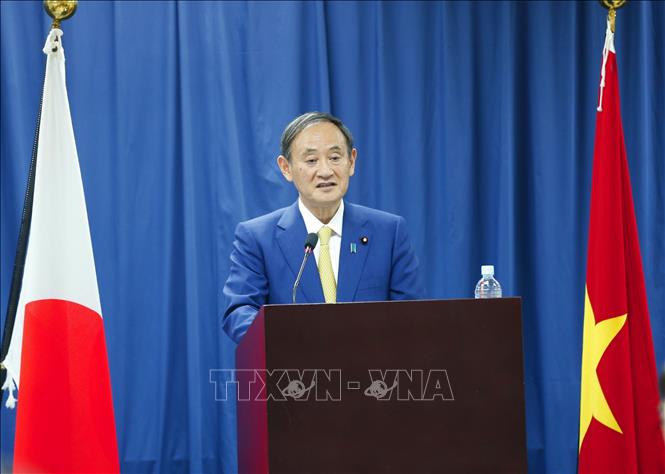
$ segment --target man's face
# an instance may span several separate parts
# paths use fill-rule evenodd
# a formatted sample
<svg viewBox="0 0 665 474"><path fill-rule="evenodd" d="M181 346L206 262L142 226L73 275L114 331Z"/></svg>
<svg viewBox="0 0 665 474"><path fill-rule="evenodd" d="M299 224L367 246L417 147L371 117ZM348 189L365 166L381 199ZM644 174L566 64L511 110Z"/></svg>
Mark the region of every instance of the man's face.
<svg viewBox="0 0 665 474"><path fill-rule="evenodd" d="M355 160L357 152L355 148L349 153L344 135L332 122L318 122L309 126L297 135L291 145L291 159L290 163L283 155L278 158L278 163L283 174L287 180L293 182L305 206L317 216L317 210L326 209L336 211L340 201L347 191L350 177L354 174Z"/></svg>

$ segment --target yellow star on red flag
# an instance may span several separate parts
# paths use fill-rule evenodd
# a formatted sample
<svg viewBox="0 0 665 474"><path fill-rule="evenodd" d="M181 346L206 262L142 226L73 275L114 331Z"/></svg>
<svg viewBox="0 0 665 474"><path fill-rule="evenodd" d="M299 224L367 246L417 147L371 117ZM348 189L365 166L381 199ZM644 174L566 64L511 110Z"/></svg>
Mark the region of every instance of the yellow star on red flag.
<svg viewBox="0 0 665 474"><path fill-rule="evenodd" d="M602 424L619 433L623 433L614 416L603 391L597 372L597 368L605 352L609 345L619 332L626 322L627 314L610 318L596 323L594 314L587 290L585 290L585 299L583 341L581 392L580 421L579 451L593 417Z"/></svg>

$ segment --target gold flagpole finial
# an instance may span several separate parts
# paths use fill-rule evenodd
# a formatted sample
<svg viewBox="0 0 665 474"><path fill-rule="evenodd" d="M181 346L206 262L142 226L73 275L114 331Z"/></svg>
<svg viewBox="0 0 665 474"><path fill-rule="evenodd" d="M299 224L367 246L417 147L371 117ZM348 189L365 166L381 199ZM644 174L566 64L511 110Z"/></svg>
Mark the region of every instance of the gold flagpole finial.
<svg viewBox="0 0 665 474"><path fill-rule="evenodd" d="M608 20L610 24L610 28L613 34L615 32L616 10L624 6L627 0L599 0L602 6L609 10L608 15Z"/></svg>
<svg viewBox="0 0 665 474"><path fill-rule="evenodd" d="M52 28L60 28L60 22L71 17L76 12L78 1L76 0L44 0L43 2L44 8L48 15L53 18Z"/></svg>

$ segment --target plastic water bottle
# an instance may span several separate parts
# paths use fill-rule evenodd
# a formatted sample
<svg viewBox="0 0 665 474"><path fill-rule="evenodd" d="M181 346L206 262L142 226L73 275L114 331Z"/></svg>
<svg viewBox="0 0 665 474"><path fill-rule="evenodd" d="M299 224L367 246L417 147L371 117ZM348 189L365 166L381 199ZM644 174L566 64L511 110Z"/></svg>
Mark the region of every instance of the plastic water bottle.
<svg viewBox="0 0 665 474"><path fill-rule="evenodd" d="M499 282L494 277L494 265L482 265L481 270L482 277L478 282L475 289L475 298L502 298L502 290Z"/></svg>

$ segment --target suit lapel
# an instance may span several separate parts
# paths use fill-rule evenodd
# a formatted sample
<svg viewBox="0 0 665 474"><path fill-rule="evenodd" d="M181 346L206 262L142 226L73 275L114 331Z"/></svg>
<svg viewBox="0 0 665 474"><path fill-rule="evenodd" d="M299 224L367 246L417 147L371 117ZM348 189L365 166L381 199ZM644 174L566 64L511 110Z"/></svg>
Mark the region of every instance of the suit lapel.
<svg viewBox="0 0 665 474"><path fill-rule="evenodd" d="M338 274L337 301L342 302L353 301L367 257L369 250L369 246L364 245L360 242L360 238L364 236L368 238L370 242L372 241L371 230L371 226L365 217L361 215L356 207L352 204L345 202L344 218ZM355 244L356 252L352 252L351 248L351 244Z"/></svg>
<svg viewBox="0 0 665 474"><path fill-rule="evenodd" d="M303 219L298 208L297 200L294 204L287 208L277 224L277 241L287 263L293 273L293 282L297 276L304 254L304 244L307 233ZM301 303L306 302L312 303L323 302L324 298L322 289L314 257L311 254L306 265L300 283L297 295L297 302Z"/></svg>

